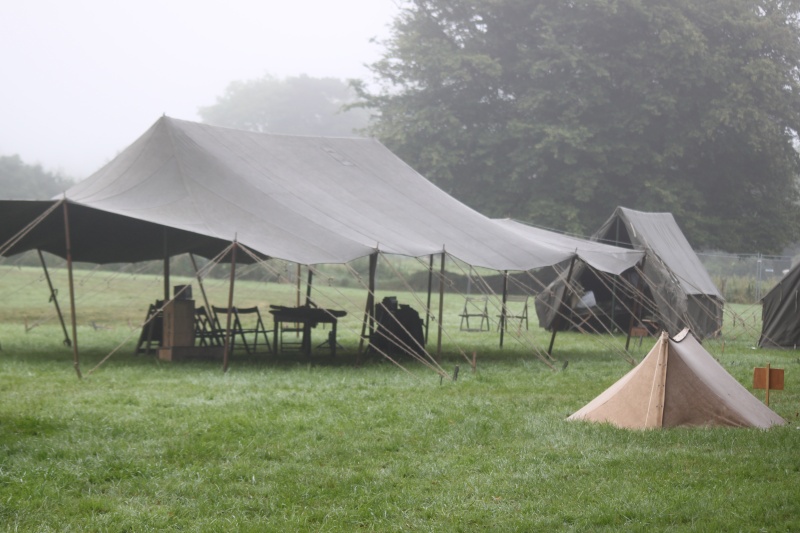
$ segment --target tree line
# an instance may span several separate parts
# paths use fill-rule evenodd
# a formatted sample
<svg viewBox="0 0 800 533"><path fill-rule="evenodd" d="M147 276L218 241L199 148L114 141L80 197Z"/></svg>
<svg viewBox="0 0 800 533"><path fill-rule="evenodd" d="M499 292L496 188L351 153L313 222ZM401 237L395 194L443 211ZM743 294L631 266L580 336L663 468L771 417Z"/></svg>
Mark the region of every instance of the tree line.
<svg viewBox="0 0 800 533"><path fill-rule="evenodd" d="M3 199L18 200L44 200L49 199L62 193L72 185L72 180L59 174L46 171L39 165L26 164L17 154L9 156L0 156L0 189Z"/></svg>
<svg viewBox="0 0 800 533"><path fill-rule="evenodd" d="M620 205L639 210L672 212L694 247L739 252L779 253L784 246L798 241L800 226L798 180L800 161L795 143L800 126L800 0L404 0L380 59L369 66L373 81L298 76L281 79L271 76L231 83L216 103L198 109L204 122L262 132L340 136L373 135L427 178L460 200L490 217L512 217L542 226L589 235ZM26 165L14 156L0 158L0 184L8 197L49 197L62 191L64 179Z"/></svg>

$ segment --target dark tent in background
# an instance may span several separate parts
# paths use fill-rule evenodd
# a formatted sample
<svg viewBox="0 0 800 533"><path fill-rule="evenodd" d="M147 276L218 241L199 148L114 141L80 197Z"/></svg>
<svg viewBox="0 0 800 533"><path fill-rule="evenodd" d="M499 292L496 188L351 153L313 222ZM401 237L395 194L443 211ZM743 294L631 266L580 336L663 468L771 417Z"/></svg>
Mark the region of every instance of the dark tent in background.
<svg viewBox="0 0 800 533"><path fill-rule="evenodd" d="M759 343L759 347L774 347L797 348L800 341L800 265L795 265L762 299L762 329Z"/></svg>
<svg viewBox="0 0 800 533"><path fill-rule="evenodd" d="M768 428L774 425L784 425L785 421L750 393L710 355L687 329L672 339L664 332L641 363L568 419L610 423L621 428L640 429L685 426L722 426Z"/></svg>
<svg viewBox="0 0 800 533"><path fill-rule="evenodd" d="M549 329L565 329L570 325L558 319L556 311L562 303L577 316L579 304L587 304L597 311L586 327L595 330L616 329L626 332L636 321L675 335L687 326L700 338L717 335L722 325L722 315L724 300L670 213L649 213L618 207L606 223L592 236L592 240L617 246L646 251L643 280L634 269L623 273L624 283L615 283L582 266L576 267L569 282L571 287L577 286L579 291L565 290L567 274L563 275L537 297L536 308L540 326ZM637 320L631 321L631 313L636 310ZM636 299L641 292L643 299L637 303Z"/></svg>

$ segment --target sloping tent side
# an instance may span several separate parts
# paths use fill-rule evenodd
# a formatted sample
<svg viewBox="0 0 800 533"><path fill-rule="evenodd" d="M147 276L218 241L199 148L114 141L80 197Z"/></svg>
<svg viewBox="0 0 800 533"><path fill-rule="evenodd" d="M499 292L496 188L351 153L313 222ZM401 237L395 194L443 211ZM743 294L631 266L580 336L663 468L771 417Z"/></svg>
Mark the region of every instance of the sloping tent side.
<svg viewBox="0 0 800 533"><path fill-rule="evenodd" d="M663 332L661 337L643 360L633 369L585 406L570 416L567 420L583 420L602 423L610 423L621 428L638 429L661 427L663 411L663 389L667 364L668 336Z"/></svg>
<svg viewBox="0 0 800 533"><path fill-rule="evenodd" d="M795 265L762 299L762 329L759 343L759 347L779 347L796 348L800 343L800 265Z"/></svg>
<svg viewBox="0 0 800 533"><path fill-rule="evenodd" d="M785 421L751 394L710 355L687 329L671 339L664 333L641 363L584 407L567 419L610 423L620 427L636 429L685 426L719 426L768 428L774 425L783 425Z"/></svg>
<svg viewBox="0 0 800 533"><path fill-rule="evenodd" d="M667 375L664 420L664 427L687 426L719 426L768 428L774 425L784 425L785 421L755 397L720 365L688 331L670 340L670 357Z"/></svg>

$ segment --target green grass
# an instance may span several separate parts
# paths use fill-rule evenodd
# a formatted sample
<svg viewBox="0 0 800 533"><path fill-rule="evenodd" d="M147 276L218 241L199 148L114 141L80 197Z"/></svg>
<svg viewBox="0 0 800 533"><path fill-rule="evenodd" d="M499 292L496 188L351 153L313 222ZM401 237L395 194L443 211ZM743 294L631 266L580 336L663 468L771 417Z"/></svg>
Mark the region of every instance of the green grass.
<svg viewBox="0 0 800 533"><path fill-rule="evenodd" d="M786 370L787 390L772 393L771 405L789 424L766 431L743 429L680 429L641 432L563 420L631 369L618 350L625 339L567 334L557 336L555 356L570 366L554 371L539 361L530 344L508 336L504 350L497 349L497 333L458 333L459 296L446 297L445 324L453 336L445 338L441 366L449 373L460 364L459 380L453 382L412 361L403 361L404 370L375 358L355 366L359 311L363 312L363 291L329 289L350 313L340 336L345 349L334 363L321 353L308 360L268 357L258 361L235 356L226 375L217 363L167 363L131 353L145 307L162 291L157 279L121 277L96 272L78 291L81 364L85 374L121 342L123 347L92 374L79 381L37 270L0 271L0 529L7 531L137 531L160 530L223 531L800 531L800 425L797 380L800 364L797 352L753 350L758 328L758 309L735 307L747 319L727 322L723 337L704 344L739 381L749 388L753 367L769 363ZM235 295L238 304L292 303L293 286L242 282ZM478 372L472 372L457 348L478 353ZM62 272L54 271L62 307L69 307ZM550 336L534 327L525 340L546 346ZM227 296L224 282L208 286L215 303ZM653 339L631 349L637 360L645 354ZM400 301L418 308L411 295L399 293Z"/></svg>

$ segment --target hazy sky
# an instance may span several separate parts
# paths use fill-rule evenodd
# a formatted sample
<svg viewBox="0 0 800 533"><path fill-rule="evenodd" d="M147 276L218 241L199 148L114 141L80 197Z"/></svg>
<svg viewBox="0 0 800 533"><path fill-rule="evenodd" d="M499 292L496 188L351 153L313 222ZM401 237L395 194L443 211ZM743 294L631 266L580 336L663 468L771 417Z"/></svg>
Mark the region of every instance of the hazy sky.
<svg viewBox="0 0 800 533"><path fill-rule="evenodd" d="M0 84L0 155L18 154L27 164L40 164L47 170L81 179L94 172L137 138L163 114L187 120L199 120L196 108L214 103L231 81L257 78L267 74L283 77L305 73L313 77L370 78L364 65L379 58L383 47L369 42L372 37L383 39L398 8L395 0L0 0L0 64L3 74Z"/></svg>

